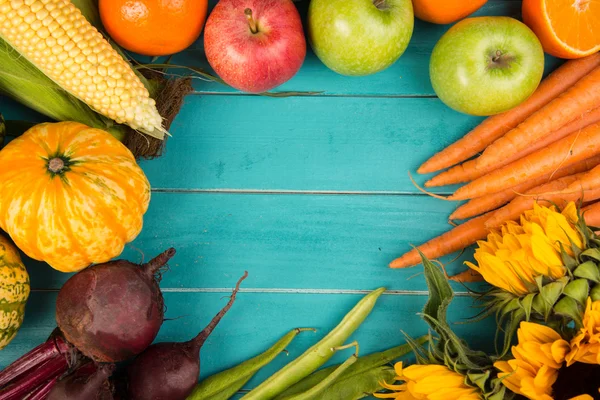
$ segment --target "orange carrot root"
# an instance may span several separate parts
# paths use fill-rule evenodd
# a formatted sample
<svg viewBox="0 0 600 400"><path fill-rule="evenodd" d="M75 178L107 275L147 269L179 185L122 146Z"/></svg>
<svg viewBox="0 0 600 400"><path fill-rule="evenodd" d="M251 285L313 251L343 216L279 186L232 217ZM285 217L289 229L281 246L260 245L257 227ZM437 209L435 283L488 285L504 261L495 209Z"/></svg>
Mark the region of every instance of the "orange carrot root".
<svg viewBox="0 0 600 400"><path fill-rule="evenodd" d="M600 154L600 122L588 126L580 131L575 132L545 148L537 151L523 158L490 173L458 189L452 196L448 197L449 200L461 200L470 199L502 191L526 181L551 173L561 167L566 167Z"/></svg>
<svg viewBox="0 0 600 400"><path fill-rule="evenodd" d="M600 66L596 68L555 99L533 114L519 125L487 147L477 162L478 168L487 168L496 164L508 154L514 154L523 150L532 145L537 141L545 137L566 124L576 119L582 115L598 107L600 103Z"/></svg>
<svg viewBox="0 0 600 400"><path fill-rule="evenodd" d="M484 224L491 214L486 214L470 220L433 239L422 245L417 247L428 259L435 259L465 248L479 240L485 238L488 232ZM413 249L390 263L390 268L404 268L416 265L420 263L421 259L417 249Z"/></svg>
<svg viewBox="0 0 600 400"><path fill-rule="evenodd" d="M457 274L447 278L450 280L461 283L471 283L484 281L483 276L478 272L470 268Z"/></svg>

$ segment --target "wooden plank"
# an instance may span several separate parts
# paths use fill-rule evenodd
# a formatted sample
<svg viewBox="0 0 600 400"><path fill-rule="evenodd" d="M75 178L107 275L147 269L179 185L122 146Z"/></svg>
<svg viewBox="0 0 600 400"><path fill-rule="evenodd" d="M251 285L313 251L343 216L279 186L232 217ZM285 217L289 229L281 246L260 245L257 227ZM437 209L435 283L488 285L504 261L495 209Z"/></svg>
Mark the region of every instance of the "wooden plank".
<svg viewBox="0 0 600 400"><path fill-rule="evenodd" d="M259 97L242 99L230 96L190 96L171 130L174 137L169 139L166 152L161 158L141 163L155 189L215 189L333 191L347 192L351 191L418 192L409 179L408 172L414 172L420 163L473 128L482 119L458 113L448 108L437 99L347 98L302 97L279 99ZM424 177L414 175L418 182L423 183ZM449 192L447 188L437 192Z"/></svg>
<svg viewBox="0 0 600 400"><path fill-rule="evenodd" d="M265 350L290 329L297 327L313 327L319 329L316 334L309 332L299 335L288 348L289 356L281 355L255 377L246 387L251 388L300 354L321 338L340 321L343 316L360 299L362 295L317 295L241 293L235 305L208 340L201 353L201 377L205 377L234 365ZM403 331L414 337L427 333L427 326L416 313L421 311L426 301L426 296L411 296L383 295L369 317L351 338L359 341L362 354L366 354L395 346L404 342ZM176 318L165 322L159 334L158 341L181 341L188 340L205 326L226 301L223 293L165 293L165 300L167 307L166 318ZM13 360L46 339L55 326L53 310L56 296L54 292L33 292L27 306L25 322L14 341L0 353L0 368L4 367ZM454 325L458 334L471 342L472 346L489 350L493 337L493 321L487 320L475 325ZM452 321L461 321L476 314L477 310L472 308L472 298L456 298L451 308ZM341 361L347 353L332 359L331 363Z"/></svg>
<svg viewBox="0 0 600 400"><path fill-rule="evenodd" d="M392 259L409 250L411 244L419 244L449 229L446 219L451 210L450 204L424 196L289 195L197 193L154 193L141 235L125 252L123 257L136 262L142 262L142 254L148 259L172 246L178 251L162 281L164 288L184 288L200 292L204 288L225 288L246 269L250 274L245 288L296 290L313 289L329 291L365 289L383 285L392 290L427 290L419 267L402 270L391 270L387 266ZM57 289L68 276L38 263L27 262L33 287L44 289ZM454 272L466 268L458 261L449 266L449 271ZM464 290L459 284L456 289Z"/></svg>
<svg viewBox="0 0 600 400"><path fill-rule="evenodd" d="M429 58L433 48L441 36L449 29L451 25L439 25L427 23L417 19L411 41L406 51L394 65L379 73L364 77L348 77L339 75L325 67L308 46L307 56L302 68L296 76L275 91L312 91L321 92L326 95L363 95L386 96L431 96L435 94L431 86L428 73ZM203 48L203 36L188 49L172 58L173 64L195 66L210 70ZM520 18L521 1L510 0L506 1L489 1L483 8L476 12L474 16L504 15ZM195 80L195 89L201 92L235 92L235 90L217 83ZM309 1L305 0L296 3L306 27L306 17ZM547 70L552 70L560 61L547 55ZM211 1L211 9L217 1Z"/></svg>

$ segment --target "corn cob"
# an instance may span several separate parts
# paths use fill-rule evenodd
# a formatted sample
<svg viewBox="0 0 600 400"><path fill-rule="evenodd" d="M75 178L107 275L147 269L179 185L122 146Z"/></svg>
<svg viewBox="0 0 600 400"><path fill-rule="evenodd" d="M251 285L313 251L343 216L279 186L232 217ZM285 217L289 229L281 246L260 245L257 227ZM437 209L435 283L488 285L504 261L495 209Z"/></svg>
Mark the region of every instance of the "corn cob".
<svg viewBox="0 0 600 400"><path fill-rule="evenodd" d="M0 0L0 37L47 76L69 93L84 102L95 111L109 118L155 137L162 139L165 132L162 126L162 118L147 90L128 64L110 45L69 0Z"/></svg>

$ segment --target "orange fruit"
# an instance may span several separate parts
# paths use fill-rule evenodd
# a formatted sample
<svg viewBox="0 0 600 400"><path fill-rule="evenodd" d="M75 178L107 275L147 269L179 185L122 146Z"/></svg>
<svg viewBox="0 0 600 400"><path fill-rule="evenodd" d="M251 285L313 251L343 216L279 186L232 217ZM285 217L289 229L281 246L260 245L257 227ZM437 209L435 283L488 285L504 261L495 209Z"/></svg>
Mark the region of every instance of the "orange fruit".
<svg viewBox="0 0 600 400"><path fill-rule="evenodd" d="M424 21L439 24L448 24L462 19L482 7L488 0L413 0L414 13L416 17Z"/></svg>
<svg viewBox="0 0 600 400"><path fill-rule="evenodd" d="M188 47L199 37L206 18L208 5L206 0L99 0L99 9L102 22L106 30L113 40L123 48L143 55L158 56L173 54L183 50Z"/></svg>
<svg viewBox="0 0 600 400"><path fill-rule="evenodd" d="M524 0L522 4L523 20L537 35L544 49L547 53L560 58L580 58L600 51L600 0Z"/></svg>

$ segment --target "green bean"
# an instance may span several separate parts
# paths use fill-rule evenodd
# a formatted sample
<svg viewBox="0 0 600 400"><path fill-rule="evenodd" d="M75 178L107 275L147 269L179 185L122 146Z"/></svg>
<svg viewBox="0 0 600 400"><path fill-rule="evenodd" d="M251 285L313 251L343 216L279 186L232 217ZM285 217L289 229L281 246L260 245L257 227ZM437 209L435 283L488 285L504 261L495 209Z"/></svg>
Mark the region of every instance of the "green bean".
<svg viewBox="0 0 600 400"><path fill-rule="evenodd" d="M351 376L343 376L339 378L326 390L317 398L320 400L355 400L370 396L373 393L382 389L381 382L393 383L395 375L394 369L388 366L382 366Z"/></svg>
<svg viewBox="0 0 600 400"><path fill-rule="evenodd" d="M344 373L339 379L345 379L352 376L361 374L375 368L388 364L397 359L413 351L409 344L405 344L380 352L374 353L361 357L349 368ZM316 385L332 373L338 366L336 365L315 372L289 388L276 397L275 400L280 400L295 394L302 393ZM423 344L427 342L428 334L415 340L418 344Z"/></svg>
<svg viewBox="0 0 600 400"><path fill-rule="evenodd" d="M242 398L245 400L269 400L281 393L290 386L301 380L317 369L333 356L335 351L332 349L343 344L348 338L360 325L370 313L379 297L385 290L385 288L380 288L365 296L343 319L333 330L320 341L309 349L303 354L288 364Z"/></svg>
<svg viewBox="0 0 600 400"><path fill-rule="evenodd" d="M270 348L263 353L234 367L211 376L202 381L197 385L192 393L188 396L187 400L213 400L220 396L219 398L227 399L237 392L258 370L269 363L288 346L291 342L300 332L308 330L316 331L312 328L296 328L289 332ZM232 393L229 397L225 397L228 393Z"/></svg>
<svg viewBox="0 0 600 400"><path fill-rule="evenodd" d="M349 345L333 349L333 350L337 351L350 346L356 346L356 351L345 362L336 367L334 371L328 376L316 385L304 392L286 397L285 400L311 400L317 398L326 390L352 365L358 360L358 343L355 341Z"/></svg>

